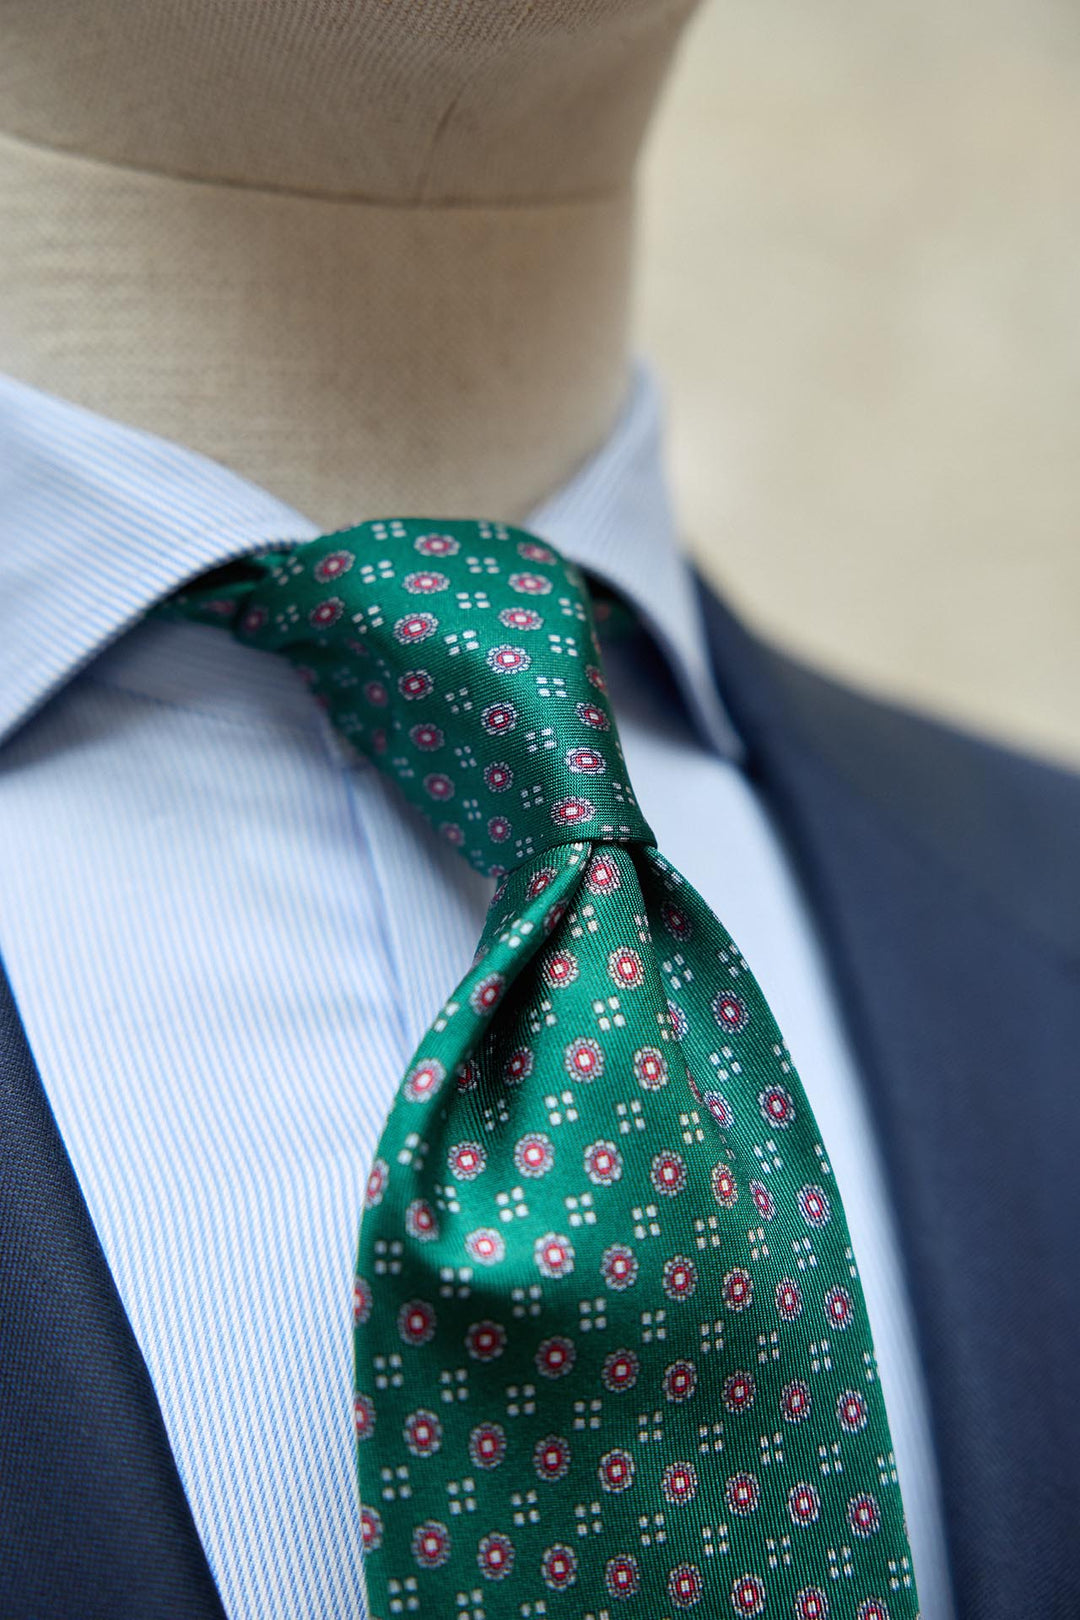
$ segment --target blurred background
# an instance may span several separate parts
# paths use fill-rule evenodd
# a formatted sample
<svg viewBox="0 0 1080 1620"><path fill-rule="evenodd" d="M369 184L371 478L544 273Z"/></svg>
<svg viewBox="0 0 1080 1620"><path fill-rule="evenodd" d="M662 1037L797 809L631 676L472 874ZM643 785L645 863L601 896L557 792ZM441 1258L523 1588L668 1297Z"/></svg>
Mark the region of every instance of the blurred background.
<svg viewBox="0 0 1080 1620"><path fill-rule="evenodd" d="M645 169L637 344L658 364L668 402L673 480L684 534L708 575L759 630L846 678L1053 758L1080 765L1080 6L1062 0L909 0L895 6L838 0L704 0L653 132Z"/></svg>

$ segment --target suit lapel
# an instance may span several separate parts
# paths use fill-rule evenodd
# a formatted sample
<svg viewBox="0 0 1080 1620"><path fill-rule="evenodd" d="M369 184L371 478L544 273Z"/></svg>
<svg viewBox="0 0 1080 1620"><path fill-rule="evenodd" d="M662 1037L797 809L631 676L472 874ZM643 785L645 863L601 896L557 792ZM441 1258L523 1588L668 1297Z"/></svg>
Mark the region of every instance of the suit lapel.
<svg viewBox="0 0 1080 1620"><path fill-rule="evenodd" d="M0 1539L0 1614L45 1620L182 1620L224 1620L224 1613L183 1491L150 1380L51 1114L2 966L0 966Z"/></svg>
<svg viewBox="0 0 1080 1620"><path fill-rule="evenodd" d="M1061 943L1068 920L1032 881L1016 887L1016 871L995 881L996 864L1017 855L1019 836L999 836L979 806L984 794L1015 792L1018 805L1049 795L1043 844L1057 828L1053 798L1064 778L1002 752L978 745L834 687L756 642L714 598L705 597L717 678L747 746L751 771L781 824L818 916L879 1131L898 1219L929 1391L960 1620L1075 1615L1080 1597L1080 1519L1075 1348L1080 1339L1075 1260L1080 1110L1074 1078L1080 1034L1077 977ZM937 789L922 814L911 783L937 771ZM974 783L970 812L942 800L965 791Z"/></svg>

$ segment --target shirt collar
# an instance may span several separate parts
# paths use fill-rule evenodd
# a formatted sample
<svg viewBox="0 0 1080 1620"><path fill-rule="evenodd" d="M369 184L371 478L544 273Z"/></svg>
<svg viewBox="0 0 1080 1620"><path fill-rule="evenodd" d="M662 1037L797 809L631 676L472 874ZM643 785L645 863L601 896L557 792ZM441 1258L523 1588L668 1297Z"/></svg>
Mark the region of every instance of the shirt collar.
<svg viewBox="0 0 1080 1620"><path fill-rule="evenodd" d="M0 741L161 599L193 575L276 541L314 539L320 529L291 507L197 452L125 426L0 374ZM637 366L621 417L608 441L559 492L539 506L525 524L620 591L633 603L667 657L685 699L712 746L727 757L739 758L742 746L723 708L708 667L700 607L690 567L677 549L661 456L661 419L655 384L645 366Z"/></svg>
<svg viewBox="0 0 1080 1620"><path fill-rule="evenodd" d="M739 761L744 753L742 743L722 703L709 662L701 604L691 566L679 548L676 524L664 469L662 413L659 390L650 368L638 361L620 418L607 442L564 487L533 511L525 525L550 541L582 567L598 575L627 598L663 652L685 702L709 743L723 756Z"/></svg>

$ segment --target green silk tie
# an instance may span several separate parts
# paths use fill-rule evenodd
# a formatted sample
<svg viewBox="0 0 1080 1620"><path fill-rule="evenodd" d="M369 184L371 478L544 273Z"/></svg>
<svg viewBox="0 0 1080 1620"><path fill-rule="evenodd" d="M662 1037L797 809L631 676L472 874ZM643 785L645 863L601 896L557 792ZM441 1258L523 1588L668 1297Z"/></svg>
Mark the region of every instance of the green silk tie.
<svg viewBox="0 0 1080 1620"><path fill-rule="evenodd" d="M174 599L170 610L231 628L245 645L282 653L297 665L339 734L397 781L410 803L497 885L473 967L435 1017L400 1086L369 1175L354 1295L357 1446L368 1599L373 1620L607 1620L756 1614L802 1620L913 1620L918 1607L894 1458L855 1259L825 1148L776 1023L739 950L701 898L661 856L631 790L605 686L587 586L578 569L527 532L489 522L384 520L259 555Z"/></svg>

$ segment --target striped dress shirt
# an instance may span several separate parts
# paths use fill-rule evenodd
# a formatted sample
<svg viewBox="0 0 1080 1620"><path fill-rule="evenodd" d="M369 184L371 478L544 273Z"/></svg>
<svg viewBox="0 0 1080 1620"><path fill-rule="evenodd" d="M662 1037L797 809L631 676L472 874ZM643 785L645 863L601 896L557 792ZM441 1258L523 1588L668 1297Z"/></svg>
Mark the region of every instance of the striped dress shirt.
<svg viewBox="0 0 1080 1620"><path fill-rule="evenodd" d="M191 1508L231 1620L360 1615L359 1534L351 1433L350 1279L365 1172L398 1080L431 1017L470 962L491 889L367 765L348 762L291 667L202 626L141 622L148 608L184 580L252 547L315 535L312 523L218 464L0 378L0 946L48 1096L155 1386ZM878 1148L814 927L787 855L740 765L741 747L710 676L694 578L678 550L663 475L656 385L640 366L613 438L527 524L625 594L649 626L652 653L614 658L610 685L636 793L667 855L703 893L739 941L783 1027L829 1149L859 1257L905 1499L925 1620L951 1614L926 1401ZM448 1594L447 1620L473 1620L470 1594Z"/></svg>

